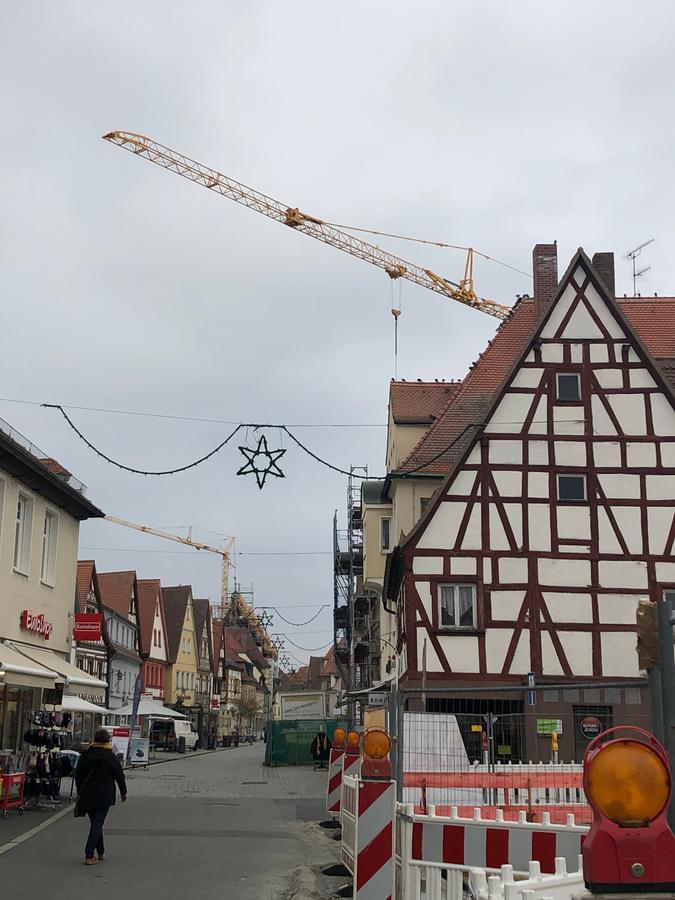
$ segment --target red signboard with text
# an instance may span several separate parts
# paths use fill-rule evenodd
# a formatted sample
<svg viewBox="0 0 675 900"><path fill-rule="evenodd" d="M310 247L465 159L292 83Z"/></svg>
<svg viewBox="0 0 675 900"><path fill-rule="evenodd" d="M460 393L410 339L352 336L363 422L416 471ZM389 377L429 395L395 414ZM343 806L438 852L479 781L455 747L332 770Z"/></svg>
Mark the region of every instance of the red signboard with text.
<svg viewBox="0 0 675 900"><path fill-rule="evenodd" d="M102 638L103 614L99 613L76 613L73 636L76 641L99 642Z"/></svg>

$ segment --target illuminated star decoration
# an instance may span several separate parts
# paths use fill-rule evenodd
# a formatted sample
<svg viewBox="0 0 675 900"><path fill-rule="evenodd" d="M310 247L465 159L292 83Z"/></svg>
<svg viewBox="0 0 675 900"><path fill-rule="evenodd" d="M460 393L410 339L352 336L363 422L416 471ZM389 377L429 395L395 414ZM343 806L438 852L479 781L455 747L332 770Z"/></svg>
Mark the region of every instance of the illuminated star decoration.
<svg viewBox="0 0 675 900"><path fill-rule="evenodd" d="M255 474L259 489L263 488L267 476L271 475L281 478L285 477L276 462L285 454L286 449L269 450L264 434L259 440L256 449L239 446L241 452L247 460L246 464L237 471L237 475Z"/></svg>

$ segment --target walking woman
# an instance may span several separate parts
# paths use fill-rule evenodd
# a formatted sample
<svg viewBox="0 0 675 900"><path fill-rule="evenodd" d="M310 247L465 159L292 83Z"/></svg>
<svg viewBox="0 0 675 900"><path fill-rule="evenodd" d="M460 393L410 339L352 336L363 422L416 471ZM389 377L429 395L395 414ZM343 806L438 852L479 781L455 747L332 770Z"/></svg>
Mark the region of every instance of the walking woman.
<svg viewBox="0 0 675 900"><path fill-rule="evenodd" d="M110 807L116 803L116 784L119 789L122 802L127 800L127 787L122 767L112 748L110 732L102 728L95 732L94 741L81 756L76 767L75 778L78 793L75 814L81 816L88 815L90 820L90 829L85 848L85 865L94 865L103 860L105 852L103 834L103 826Z"/></svg>

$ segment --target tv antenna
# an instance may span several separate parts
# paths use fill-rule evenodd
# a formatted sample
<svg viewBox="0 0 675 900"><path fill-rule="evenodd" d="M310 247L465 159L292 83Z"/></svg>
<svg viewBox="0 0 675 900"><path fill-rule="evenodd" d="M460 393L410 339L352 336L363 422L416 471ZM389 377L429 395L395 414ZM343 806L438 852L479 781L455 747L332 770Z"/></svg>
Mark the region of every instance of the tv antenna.
<svg viewBox="0 0 675 900"><path fill-rule="evenodd" d="M626 258L632 261L633 295L637 297L637 279L651 269L651 265L638 269L637 266L636 261L645 247L654 242L655 239L649 239L626 254Z"/></svg>

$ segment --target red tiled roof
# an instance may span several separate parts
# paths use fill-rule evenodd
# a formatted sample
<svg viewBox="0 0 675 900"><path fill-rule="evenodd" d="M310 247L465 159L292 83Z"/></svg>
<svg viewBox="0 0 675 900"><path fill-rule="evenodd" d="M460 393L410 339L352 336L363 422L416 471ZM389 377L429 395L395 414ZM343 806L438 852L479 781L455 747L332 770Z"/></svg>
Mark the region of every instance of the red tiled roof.
<svg viewBox="0 0 675 900"><path fill-rule="evenodd" d="M503 322L491 342L449 400L444 410L423 436L407 458L395 471L400 474L424 465L423 474L446 474L465 447L470 437L470 431L465 431L470 424L479 423L491 399L524 348L532 332L534 323L534 302L527 299L517 302L509 318Z"/></svg>
<svg viewBox="0 0 675 900"><path fill-rule="evenodd" d="M502 324L491 341L448 402L439 417L427 431L405 461L393 472L400 475L422 465L421 474L446 475L466 447L471 437L471 425L480 424L490 403L533 336L535 328L534 313L534 301L530 298L523 298L516 303L509 318ZM675 374L675 297L656 297L652 298L617 298L617 304L651 354L661 366L667 379L674 380Z"/></svg>
<svg viewBox="0 0 675 900"><path fill-rule="evenodd" d="M89 594L92 585L92 581L95 569L95 564L94 560L78 560L77 565L76 584L78 597L81 608L83 608Z"/></svg>
<svg viewBox="0 0 675 900"><path fill-rule="evenodd" d="M391 381L389 403L392 418L395 424L419 425L430 424L434 422L460 387L460 382L423 382Z"/></svg>
<svg viewBox="0 0 675 900"><path fill-rule="evenodd" d="M159 579L144 579L138 581L138 605L139 615L140 649L142 655L150 655L152 647L152 640L154 628L154 620L157 601L161 594L161 583Z"/></svg>
<svg viewBox="0 0 675 900"><path fill-rule="evenodd" d="M73 474L56 460L48 457L40 459L41 464L53 474L63 478L68 478Z"/></svg>
<svg viewBox="0 0 675 900"><path fill-rule="evenodd" d="M618 298L618 304L621 310L628 319L638 335L654 358L658 360L663 359L669 359L675 357L675 297Z"/></svg>
<svg viewBox="0 0 675 900"><path fill-rule="evenodd" d="M136 575L136 571L123 571L108 573L98 573L98 581L103 605L127 618L131 607L131 601Z"/></svg>

